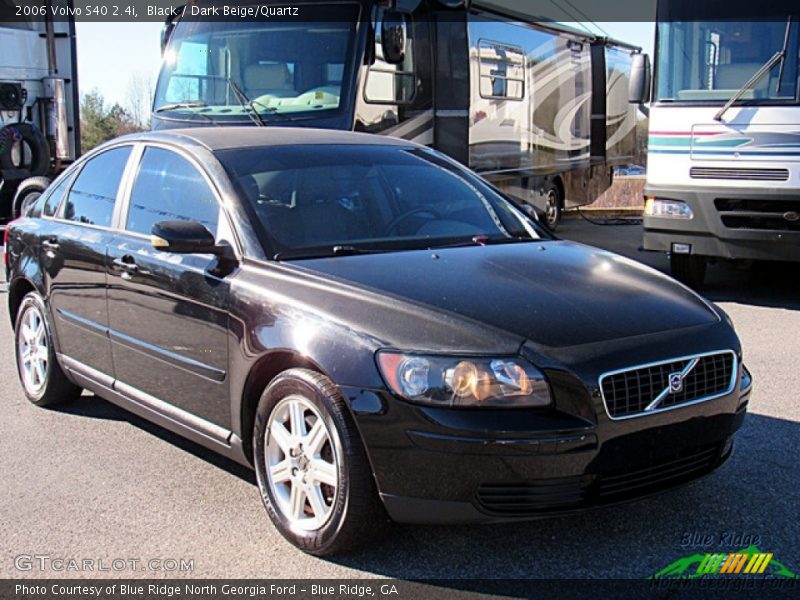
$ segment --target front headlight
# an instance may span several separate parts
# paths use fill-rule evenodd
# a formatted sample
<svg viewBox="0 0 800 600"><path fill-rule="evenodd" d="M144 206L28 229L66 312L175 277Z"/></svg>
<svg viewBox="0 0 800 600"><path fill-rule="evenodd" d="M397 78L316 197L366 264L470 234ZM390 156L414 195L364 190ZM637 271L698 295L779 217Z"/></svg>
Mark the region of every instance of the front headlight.
<svg viewBox="0 0 800 600"><path fill-rule="evenodd" d="M382 374L390 389L396 394L411 401L446 407L541 407L551 404L549 387L543 374L532 365L518 357L498 357L488 358L414 355L381 350L376 357Z"/></svg>
<svg viewBox="0 0 800 600"><path fill-rule="evenodd" d="M644 215L649 216L683 219L692 219L694 215L690 206L684 202L676 200L663 199L652 197L647 197L645 204Z"/></svg>

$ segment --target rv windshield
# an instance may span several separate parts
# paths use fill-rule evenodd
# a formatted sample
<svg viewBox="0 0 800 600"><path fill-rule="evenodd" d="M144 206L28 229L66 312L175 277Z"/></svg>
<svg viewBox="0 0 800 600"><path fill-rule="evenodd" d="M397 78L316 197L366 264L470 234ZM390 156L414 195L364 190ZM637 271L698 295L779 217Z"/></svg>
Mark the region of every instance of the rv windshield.
<svg viewBox="0 0 800 600"><path fill-rule="evenodd" d="M699 102L725 102L741 88L778 52L782 50L787 40L785 58L776 62L767 73L741 94L741 103L782 102L798 102L798 54L800 50L800 24L795 16L787 16L781 21L755 21L747 22L721 21L661 22L658 26L658 42L656 68L656 99L660 101Z"/></svg>
<svg viewBox="0 0 800 600"><path fill-rule="evenodd" d="M291 115L298 118L338 110L348 84L356 38L355 30L359 15L359 4L315 5L314 17L318 22L279 21L275 20L214 22L187 19L178 23L166 51L155 95L154 112L169 112L171 118L203 118L220 122L243 121L256 112L266 121L270 115Z"/></svg>

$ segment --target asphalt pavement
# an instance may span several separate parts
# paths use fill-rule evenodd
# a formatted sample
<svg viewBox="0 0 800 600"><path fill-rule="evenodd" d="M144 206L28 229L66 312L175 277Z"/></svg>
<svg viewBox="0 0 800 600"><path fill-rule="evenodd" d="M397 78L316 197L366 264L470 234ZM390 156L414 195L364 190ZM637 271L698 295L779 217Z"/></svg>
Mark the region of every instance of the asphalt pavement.
<svg viewBox="0 0 800 600"><path fill-rule="evenodd" d="M0 469L3 475L0 487L0 577L127 577L268 578L302 577L487 578L643 578L681 557L708 549L725 553L753 543L795 572L800 574L800 528L798 524L800 444L800 368L800 268L796 265L757 265L745 270L712 267L705 293L729 312L743 341L746 363L756 379L749 415L737 438L735 454L716 474L682 488L638 502L566 517L497 526L394 526L383 540L354 554L333 559L315 559L293 548L275 531L263 510L251 472L87 393L76 403L59 409L40 409L26 402L16 376L4 283L0 285ZM664 256L639 252L641 230L637 225L599 226L580 220L567 220L559 232L563 237L603 246L665 270ZM64 570L75 563L79 570Z"/></svg>

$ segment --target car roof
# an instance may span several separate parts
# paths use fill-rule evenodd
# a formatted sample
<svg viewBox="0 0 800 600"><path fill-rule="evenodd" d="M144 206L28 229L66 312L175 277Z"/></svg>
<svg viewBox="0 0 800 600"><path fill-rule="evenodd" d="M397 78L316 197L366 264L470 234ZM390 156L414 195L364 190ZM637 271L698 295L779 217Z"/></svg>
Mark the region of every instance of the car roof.
<svg viewBox="0 0 800 600"><path fill-rule="evenodd" d="M190 142L202 145L212 151L216 151L243 148L296 145L377 145L409 148L417 145L409 141L385 136L337 130L296 127L270 126L263 127L247 126L221 126L219 127L201 127L161 130L132 136L140 141L162 141L180 144Z"/></svg>

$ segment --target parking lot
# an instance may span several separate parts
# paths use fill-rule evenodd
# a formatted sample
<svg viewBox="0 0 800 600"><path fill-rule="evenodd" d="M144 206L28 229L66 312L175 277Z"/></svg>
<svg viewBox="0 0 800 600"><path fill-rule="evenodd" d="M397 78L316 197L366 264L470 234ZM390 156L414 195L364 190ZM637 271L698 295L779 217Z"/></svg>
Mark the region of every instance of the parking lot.
<svg viewBox="0 0 800 600"><path fill-rule="evenodd" d="M800 527L796 519L800 496L797 468L800 458L800 368L800 267L774 264L741 270L711 267L705 293L730 314L743 341L745 362L756 380L749 415L739 434L735 454L721 470L700 482L636 503L568 517L496 526L452 527L395 526L382 542L336 560L309 557L285 542L266 519L251 472L86 393L77 404L53 410L38 409L25 401L16 377L4 285L0 300L0 453L0 537L3 541L0 577L82 577L93 573L56 571L18 560L19 555L111 562L116 559L144 561L135 567L93 574L102 576L231 578L262 577L522 578L643 578L684 556L709 549L724 553L754 544L796 573L800 573ZM579 219L569 219L559 233L563 237L609 248L665 270L665 257L638 251L641 231L638 225L597 226ZM174 561L193 561L187 572L165 570ZM712 544L690 546L684 542L703 538Z"/></svg>

